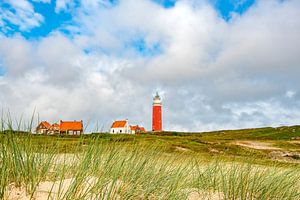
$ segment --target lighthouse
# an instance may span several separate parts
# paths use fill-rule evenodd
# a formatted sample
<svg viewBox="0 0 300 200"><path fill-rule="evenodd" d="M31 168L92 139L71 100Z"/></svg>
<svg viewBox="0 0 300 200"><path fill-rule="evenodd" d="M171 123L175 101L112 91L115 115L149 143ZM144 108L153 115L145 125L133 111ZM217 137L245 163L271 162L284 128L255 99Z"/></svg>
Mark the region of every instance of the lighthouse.
<svg viewBox="0 0 300 200"><path fill-rule="evenodd" d="M153 103L152 120L152 131L162 131L162 104L161 99L157 92L153 99Z"/></svg>

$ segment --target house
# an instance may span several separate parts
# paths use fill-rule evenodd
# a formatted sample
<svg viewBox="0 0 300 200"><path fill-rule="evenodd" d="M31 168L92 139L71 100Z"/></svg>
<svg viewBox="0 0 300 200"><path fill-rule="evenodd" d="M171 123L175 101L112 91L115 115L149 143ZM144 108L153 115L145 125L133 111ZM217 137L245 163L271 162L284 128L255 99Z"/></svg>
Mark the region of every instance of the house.
<svg viewBox="0 0 300 200"><path fill-rule="evenodd" d="M114 121L112 125L111 126L110 133L115 134L131 134L130 128L128 122L127 118L126 120L122 120Z"/></svg>
<svg viewBox="0 0 300 200"><path fill-rule="evenodd" d="M47 134L49 129L51 126L51 124L50 123L46 121L41 121L43 122L40 122L36 129L36 134Z"/></svg>
<svg viewBox="0 0 300 200"><path fill-rule="evenodd" d="M145 128L137 125L129 125L127 118L126 120L122 120L114 121L111 126L110 131L110 133L115 134L136 134L140 133L145 132Z"/></svg>
<svg viewBox="0 0 300 200"><path fill-rule="evenodd" d="M83 121L64 121L60 120L60 123L55 123L51 125L50 123L46 121L42 121L37 127L36 130L36 134L47 134L51 135L58 134L77 135L79 135L83 134Z"/></svg>
<svg viewBox="0 0 300 200"><path fill-rule="evenodd" d="M47 134L54 135L55 134L59 134L60 132L60 125L56 123L55 123L51 125L49 129Z"/></svg>
<svg viewBox="0 0 300 200"><path fill-rule="evenodd" d="M146 132L144 127L141 127L137 125L133 126L130 126L131 135L132 134L137 134L141 133Z"/></svg>
<svg viewBox="0 0 300 200"><path fill-rule="evenodd" d="M146 131L144 127L140 127L140 133L145 133Z"/></svg>
<svg viewBox="0 0 300 200"><path fill-rule="evenodd" d="M75 135L81 135L83 132L83 123L82 119L81 121L64 121L60 120L59 131L60 134Z"/></svg>

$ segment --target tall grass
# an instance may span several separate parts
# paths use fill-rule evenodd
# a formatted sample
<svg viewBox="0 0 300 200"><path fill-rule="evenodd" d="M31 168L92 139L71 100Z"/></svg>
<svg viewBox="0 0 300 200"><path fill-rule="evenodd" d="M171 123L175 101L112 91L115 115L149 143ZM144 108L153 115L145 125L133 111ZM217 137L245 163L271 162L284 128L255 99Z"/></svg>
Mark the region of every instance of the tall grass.
<svg viewBox="0 0 300 200"><path fill-rule="evenodd" d="M14 189L25 190L27 197L38 199L147 199L300 199L300 172L299 167L290 167L264 166L235 162L229 163L218 159L211 162L204 161L201 156L196 154L188 155L176 152L171 153L159 145L144 143L109 141L101 140L97 137L86 138L82 137L77 139L82 141L70 146L65 146L64 142L57 137L48 138L47 141L42 141L36 136L26 134L22 135L9 132L1 135L0 154L0 199L9 199ZM47 191L47 196L43 196L45 192L40 191Z"/></svg>
<svg viewBox="0 0 300 200"><path fill-rule="evenodd" d="M234 163L225 165L220 161L216 161L202 168L198 166L195 178L194 179L195 188L197 188L198 192L209 196L212 193L217 193L220 199L293 199L300 199L300 192L299 188L300 184L299 177L300 179L299 168L284 169L277 167L264 167L256 165L248 164Z"/></svg>
<svg viewBox="0 0 300 200"><path fill-rule="evenodd" d="M58 152L62 145L55 137L52 143L39 145L32 136L16 136L12 133L4 136L1 141L0 197L5 198L9 196L8 185L14 184L16 187L25 188L28 196L38 198L39 187L48 182L49 199L114 199L118 198L125 199L185 199L196 193L199 199L209 199L216 196L220 199L300 199L299 167L289 169L274 167L264 167L256 165L235 163L224 163L221 159L210 163L203 162L197 157L191 157L179 154L167 154L165 150L152 145L132 144L128 145L120 142L104 142L95 138L89 140L89 145L85 147L79 146L70 147L74 154L63 154Z"/></svg>

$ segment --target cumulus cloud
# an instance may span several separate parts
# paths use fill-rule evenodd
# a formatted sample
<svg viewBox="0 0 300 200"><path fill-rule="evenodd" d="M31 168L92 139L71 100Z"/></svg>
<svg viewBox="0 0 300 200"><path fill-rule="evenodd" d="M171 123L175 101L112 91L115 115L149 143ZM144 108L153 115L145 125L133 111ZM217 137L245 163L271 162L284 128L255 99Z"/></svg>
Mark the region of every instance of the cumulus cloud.
<svg viewBox="0 0 300 200"><path fill-rule="evenodd" d="M0 37L0 60L7 72L0 80L0 101L2 106L11 108L13 113L31 113L34 107L39 112L40 118L52 121L59 119L83 119L92 123L99 121L106 131L113 119L128 118L134 123L141 123L151 130L151 95L157 90L161 92L163 97L163 109L164 129L169 130L202 131L207 130L298 124L300 98L299 66L300 4L298 0L282 1L277 0L259 1L243 14L235 13L230 21L225 21L211 5L205 1L177 1L174 7L167 9L152 1L146 0L137 1L125 0L113 5L100 1L82 1L74 11L72 26L64 27L70 31L72 35L66 35L56 30L48 36L35 41L29 41L17 35L9 38L4 36ZM67 4L61 3L60 9L65 9ZM148 54L149 50L158 52Z"/></svg>

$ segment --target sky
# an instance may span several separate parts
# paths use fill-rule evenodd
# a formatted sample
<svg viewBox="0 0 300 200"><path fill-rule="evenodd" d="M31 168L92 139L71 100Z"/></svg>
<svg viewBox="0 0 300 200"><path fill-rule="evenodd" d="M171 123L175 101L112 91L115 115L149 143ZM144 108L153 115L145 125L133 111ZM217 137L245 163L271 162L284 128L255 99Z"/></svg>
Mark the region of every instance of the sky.
<svg viewBox="0 0 300 200"><path fill-rule="evenodd" d="M300 0L27 0L0 0L0 105L4 119L8 114L16 121L30 119L34 111L37 120L46 120L53 123L62 120L83 120L89 131L107 131L113 120L128 119L130 123L145 126L146 130L151 130L152 98L157 90L163 98L163 130L190 131L203 131L289 125L300 124Z"/></svg>

